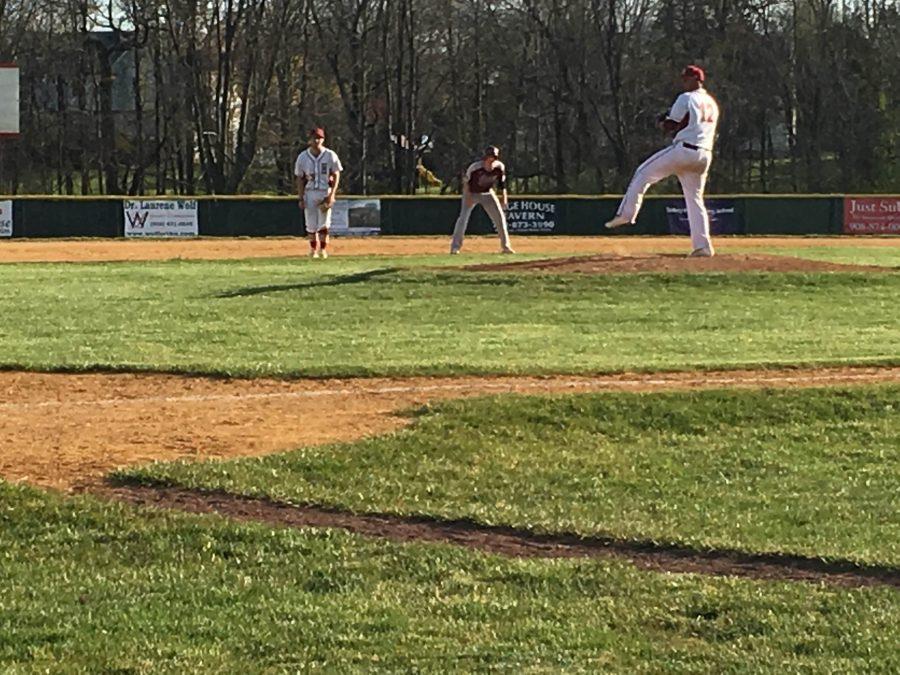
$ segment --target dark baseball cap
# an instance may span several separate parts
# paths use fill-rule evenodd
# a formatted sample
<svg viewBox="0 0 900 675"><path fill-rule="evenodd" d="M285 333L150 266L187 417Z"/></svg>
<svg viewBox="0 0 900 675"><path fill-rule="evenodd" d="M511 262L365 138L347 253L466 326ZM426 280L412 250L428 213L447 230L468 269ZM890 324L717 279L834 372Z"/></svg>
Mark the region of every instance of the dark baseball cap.
<svg viewBox="0 0 900 675"><path fill-rule="evenodd" d="M483 153L483 157L491 157L499 159L500 155L500 149L495 146L491 145L486 147Z"/></svg>
<svg viewBox="0 0 900 675"><path fill-rule="evenodd" d="M309 132L309 137L320 138L325 138L325 132L323 128L319 127L313 127Z"/></svg>
<svg viewBox="0 0 900 675"><path fill-rule="evenodd" d="M684 68L682 75L683 76L693 77L700 82L704 82L705 78L705 74L702 68L698 66L694 65L689 65Z"/></svg>

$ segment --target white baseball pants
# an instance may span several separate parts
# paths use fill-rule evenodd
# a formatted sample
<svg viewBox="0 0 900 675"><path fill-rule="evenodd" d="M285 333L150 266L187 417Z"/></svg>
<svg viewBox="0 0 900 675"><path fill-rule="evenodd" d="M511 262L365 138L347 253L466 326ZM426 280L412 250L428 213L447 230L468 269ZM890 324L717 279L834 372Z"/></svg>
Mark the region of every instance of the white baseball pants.
<svg viewBox="0 0 900 675"><path fill-rule="evenodd" d="M681 185L685 200L691 235L692 248L712 248L709 227L709 220L703 197L712 155L709 150L701 149L697 150L685 147L679 142L661 150L650 157L637 168L616 214L632 222L636 219L642 204L644 195L651 186L669 176L676 175Z"/></svg>
<svg viewBox="0 0 900 675"><path fill-rule="evenodd" d="M323 212L320 208L320 204L325 198L327 194L327 190L323 190L307 189L304 194L305 202L304 216L306 232L312 234L324 229L330 228L331 224L332 209L328 209Z"/></svg>
<svg viewBox="0 0 900 675"><path fill-rule="evenodd" d="M470 193L471 205L467 205L465 194L462 199L461 210L455 225L451 245L451 250L460 250L462 247L466 229L472 212L478 204L482 206L490 218L499 236L501 247L506 250L510 245L506 217L500 205L499 200L495 192L491 191L486 193Z"/></svg>

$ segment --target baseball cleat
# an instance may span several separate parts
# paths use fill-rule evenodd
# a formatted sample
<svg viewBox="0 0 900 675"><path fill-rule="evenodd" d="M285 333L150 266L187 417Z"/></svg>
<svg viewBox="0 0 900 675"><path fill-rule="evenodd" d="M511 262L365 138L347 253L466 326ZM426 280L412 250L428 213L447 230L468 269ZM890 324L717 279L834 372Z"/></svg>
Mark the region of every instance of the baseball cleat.
<svg viewBox="0 0 900 675"><path fill-rule="evenodd" d="M621 216L618 215L613 218L605 223L605 229L614 229L622 226L634 224L631 221Z"/></svg>
<svg viewBox="0 0 900 675"><path fill-rule="evenodd" d="M317 250L313 249L309 251L309 257L312 258L317 258L319 257L319 253Z"/></svg>
<svg viewBox="0 0 900 675"><path fill-rule="evenodd" d="M328 253L327 251L323 249L321 252L321 258L326 259L328 258Z"/></svg>
<svg viewBox="0 0 900 675"><path fill-rule="evenodd" d="M501 254L515 254L515 250L508 246L507 247L503 247L501 250Z"/></svg>
<svg viewBox="0 0 900 675"><path fill-rule="evenodd" d="M450 255L458 255L460 252L460 250L458 249L451 249L450 251Z"/></svg>
<svg viewBox="0 0 900 675"><path fill-rule="evenodd" d="M712 257L714 254L713 249L705 247L701 247L693 250L687 257Z"/></svg>

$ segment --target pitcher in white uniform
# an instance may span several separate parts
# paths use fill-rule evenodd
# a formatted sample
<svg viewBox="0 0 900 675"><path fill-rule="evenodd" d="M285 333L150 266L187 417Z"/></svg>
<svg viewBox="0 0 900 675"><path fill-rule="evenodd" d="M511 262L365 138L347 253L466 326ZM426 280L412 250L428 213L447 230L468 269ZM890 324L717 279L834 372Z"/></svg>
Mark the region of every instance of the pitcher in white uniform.
<svg viewBox="0 0 900 675"><path fill-rule="evenodd" d="M295 163L294 172L297 179L297 185L299 205L304 214L306 231L309 237L310 249L309 256L315 258L328 258L327 249L332 210L336 196L343 168L337 154L324 146L325 134L323 128L317 127L309 132L308 148L300 153Z"/></svg>
<svg viewBox="0 0 900 675"><path fill-rule="evenodd" d="M704 203L704 191L710 165L719 111L718 103L704 89L705 72L697 65L688 65L681 74L685 92L678 96L669 113L658 121L659 127L667 132L676 132L672 144L651 156L637 168L614 218L604 225L610 229L634 223L640 209L644 195L650 186L671 175L676 175L682 187L690 226L692 249L691 256L709 257L715 253L710 237L708 215Z"/></svg>

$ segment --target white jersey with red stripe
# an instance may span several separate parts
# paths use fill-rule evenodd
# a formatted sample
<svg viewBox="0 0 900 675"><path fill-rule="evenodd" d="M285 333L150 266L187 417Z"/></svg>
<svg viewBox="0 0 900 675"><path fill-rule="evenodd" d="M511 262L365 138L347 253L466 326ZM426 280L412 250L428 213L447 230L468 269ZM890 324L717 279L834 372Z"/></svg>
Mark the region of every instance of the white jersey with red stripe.
<svg viewBox="0 0 900 675"><path fill-rule="evenodd" d="M343 171L342 164L336 153L329 148L323 148L318 155L314 155L308 148L299 154L295 163L294 174L305 179L305 191L327 191L334 183L334 174Z"/></svg>
<svg viewBox="0 0 900 675"><path fill-rule="evenodd" d="M673 143L684 142L712 151L719 115L719 107L715 100L704 88L701 87L693 91L682 93L675 101L668 115L669 119L680 123L682 127L675 136Z"/></svg>

